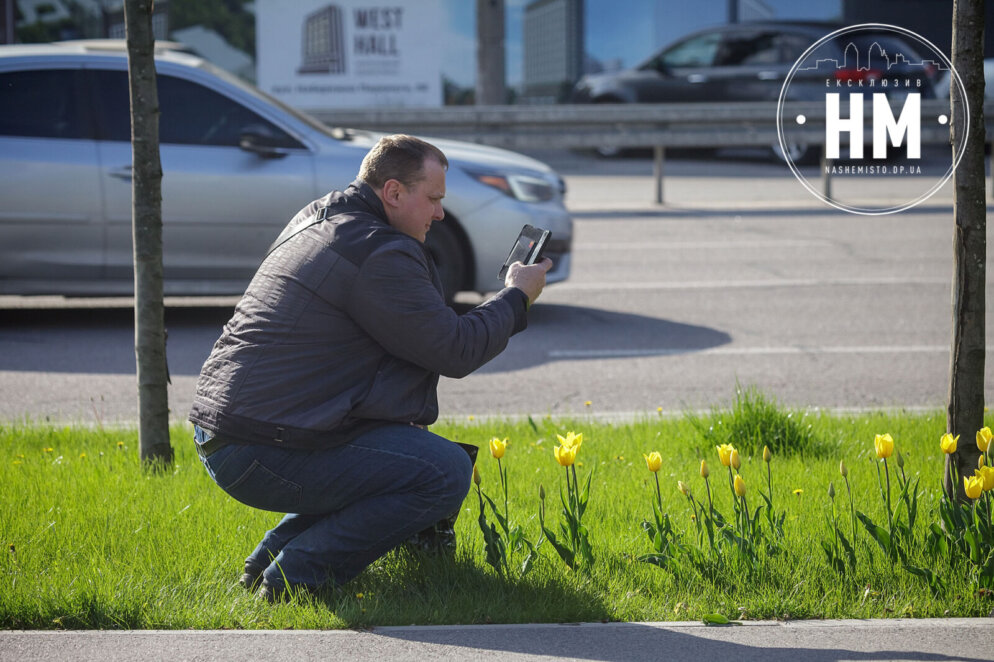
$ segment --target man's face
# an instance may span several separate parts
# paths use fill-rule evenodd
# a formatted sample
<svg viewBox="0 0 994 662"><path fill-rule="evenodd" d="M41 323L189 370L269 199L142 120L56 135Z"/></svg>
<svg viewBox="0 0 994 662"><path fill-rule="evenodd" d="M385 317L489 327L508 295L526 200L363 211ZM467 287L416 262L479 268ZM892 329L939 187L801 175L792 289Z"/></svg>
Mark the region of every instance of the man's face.
<svg viewBox="0 0 994 662"><path fill-rule="evenodd" d="M439 162L430 158L425 160L423 167L423 177L410 187L397 183L396 192L390 195L390 202L386 206L390 223L393 227L423 243L432 223L445 217L441 202L445 195L445 171Z"/></svg>

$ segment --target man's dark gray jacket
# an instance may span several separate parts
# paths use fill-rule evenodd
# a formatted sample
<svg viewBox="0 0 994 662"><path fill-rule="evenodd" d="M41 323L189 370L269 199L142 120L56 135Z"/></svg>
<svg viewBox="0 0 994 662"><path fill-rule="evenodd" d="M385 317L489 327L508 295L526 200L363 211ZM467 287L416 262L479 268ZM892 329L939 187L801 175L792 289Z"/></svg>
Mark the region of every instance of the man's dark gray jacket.
<svg viewBox="0 0 994 662"><path fill-rule="evenodd" d="M444 302L440 280L430 255L420 242L388 225L382 203L369 186L357 180L344 192L334 192L306 206L290 223L288 230L305 224L327 205L327 220L309 226L276 246L264 260L203 367L190 415L191 422L233 441L313 448L347 442L363 431L386 422L429 424L438 416L437 387L439 375L462 378L502 352L511 336L526 327L527 296L518 288L507 288L466 314L458 315Z"/></svg>

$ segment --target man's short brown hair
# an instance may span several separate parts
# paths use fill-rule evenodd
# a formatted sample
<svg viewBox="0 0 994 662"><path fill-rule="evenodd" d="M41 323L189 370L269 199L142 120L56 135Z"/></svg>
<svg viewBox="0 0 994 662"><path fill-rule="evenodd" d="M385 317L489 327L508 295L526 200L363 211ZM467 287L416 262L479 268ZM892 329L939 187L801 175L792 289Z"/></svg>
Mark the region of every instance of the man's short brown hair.
<svg viewBox="0 0 994 662"><path fill-rule="evenodd" d="M363 159L358 175L360 179L375 189L381 189L388 180L396 179L409 188L424 177L424 164L427 159L434 159L446 170L449 164L443 152L429 143L409 135L397 134L381 138Z"/></svg>

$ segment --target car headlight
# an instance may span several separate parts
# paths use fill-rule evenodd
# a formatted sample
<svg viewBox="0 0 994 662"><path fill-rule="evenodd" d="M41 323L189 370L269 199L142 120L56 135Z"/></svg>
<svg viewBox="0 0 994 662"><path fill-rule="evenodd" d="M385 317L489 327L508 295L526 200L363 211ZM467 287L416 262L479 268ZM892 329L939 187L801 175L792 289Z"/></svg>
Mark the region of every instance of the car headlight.
<svg viewBox="0 0 994 662"><path fill-rule="evenodd" d="M519 174L507 174L492 172L485 172L467 171L472 177L481 183L499 190L510 197L526 202L540 202L550 200L560 194L562 188L559 182L554 182L538 176Z"/></svg>

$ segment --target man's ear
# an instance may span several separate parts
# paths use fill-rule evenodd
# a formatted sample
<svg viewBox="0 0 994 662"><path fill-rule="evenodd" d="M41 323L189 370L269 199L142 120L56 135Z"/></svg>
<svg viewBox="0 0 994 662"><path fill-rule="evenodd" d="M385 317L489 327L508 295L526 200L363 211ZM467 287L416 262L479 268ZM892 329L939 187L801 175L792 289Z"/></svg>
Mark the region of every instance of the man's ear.
<svg viewBox="0 0 994 662"><path fill-rule="evenodd" d="M403 185L399 180L393 179L388 179L384 184L382 190L382 197L384 204L391 206L396 206L398 203L400 194L402 193Z"/></svg>

